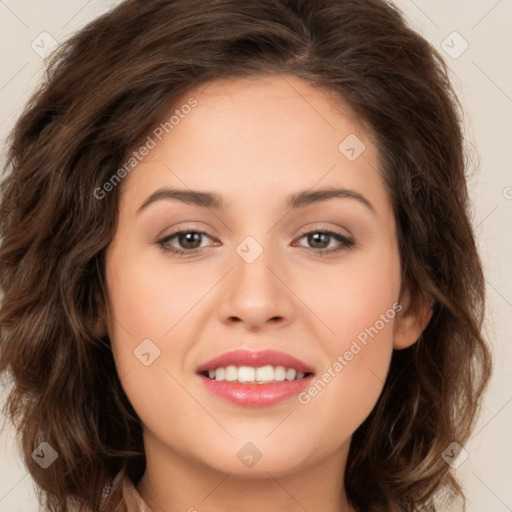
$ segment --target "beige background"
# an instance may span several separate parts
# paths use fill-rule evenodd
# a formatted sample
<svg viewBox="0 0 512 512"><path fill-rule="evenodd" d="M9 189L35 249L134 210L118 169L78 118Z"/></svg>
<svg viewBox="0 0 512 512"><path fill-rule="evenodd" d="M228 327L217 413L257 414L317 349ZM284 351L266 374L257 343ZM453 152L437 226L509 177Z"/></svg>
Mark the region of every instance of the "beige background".
<svg viewBox="0 0 512 512"><path fill-rule="evenodd" d="M495 371L476 430L465 447L470 457L455 471L461 476L469 499L468 512L503 512L512 510L512 381L511 373L512 353L510 340L512 329L512 240L510 224L512 217L512 0L506 0L413 0L397 0L412 25L442 52L450 66L454 83L465 109L467 144L472 154L470 186L474 205L474 223L486 270L488 301L487 335L491 338L495 357ZM119 1L81 0L0 0L0 135L2 142L27 98L40 79L44 70L43 47L49 48L52 40L61 41L95 17L115 5ZM11 430L0 434L0 512L34 512L38 510L32 482L15 450Z"/></svg>

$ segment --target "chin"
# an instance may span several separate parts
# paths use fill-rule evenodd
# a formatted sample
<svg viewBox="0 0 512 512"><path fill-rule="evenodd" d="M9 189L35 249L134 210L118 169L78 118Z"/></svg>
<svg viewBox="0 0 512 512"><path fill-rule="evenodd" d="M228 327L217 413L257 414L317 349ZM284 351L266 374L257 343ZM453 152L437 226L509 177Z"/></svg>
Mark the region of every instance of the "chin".
<svg viewBox="0 0 512 512"><path fill-rule="evenodd" d="M315 463L320 455L318 450L313 447L310 442L305 442L297 439L295 445L290 445L285 448L277 442L272 442L268 439L249 441L250 436L245 435L243 440L230 440L228 445L216 444L208 454L202 453L200 459L204 464L219 472L228 473L241 478L269 478L269 473L275 478L293 473L304 467Z"/></svg>

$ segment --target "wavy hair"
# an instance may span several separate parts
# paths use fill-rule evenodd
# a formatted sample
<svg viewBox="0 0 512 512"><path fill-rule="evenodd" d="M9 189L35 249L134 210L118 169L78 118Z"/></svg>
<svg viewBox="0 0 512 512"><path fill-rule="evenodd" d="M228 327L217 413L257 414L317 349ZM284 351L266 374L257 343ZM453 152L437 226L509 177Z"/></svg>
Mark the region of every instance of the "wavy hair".
<svg viewBox="0 0 512 512"><path fill-rule="evenodd" d="M14 425L26 466L38 487L38 500L51 512L98 510L104 490L124 464L134 481L142 476L145 466L141 422L120 385L108 337L97 337L93 327L108 307L104 284L104 253L116 230L121 184L102 201L94 193L118 170L139 140L152 130L185 91L215 79L292 74L339 98L373 134L379 157L379 167L393 203L402 268L402 285L408 284L418 302L423 295L434 299L433 317L416 344L394 353L385 386L374 409L353 435L345 473L346 494L355 509L363 512L436 511L436 496L442 491L453 497L464 498L463 491L441 454L452 441L464 445L472 431L492 369L490 350L482 334L485 305L483 272L472 229L460 104L449 81L447 67L437 50L407 25L399 9L383 0L127 0L86 26L61 45L48 61L45 80L28 102L9 137L6 162L0 190L0 372L9 378L10 391L3 409ZM58 452L58 462L43 470L30 454L44 440Z"/></svg>

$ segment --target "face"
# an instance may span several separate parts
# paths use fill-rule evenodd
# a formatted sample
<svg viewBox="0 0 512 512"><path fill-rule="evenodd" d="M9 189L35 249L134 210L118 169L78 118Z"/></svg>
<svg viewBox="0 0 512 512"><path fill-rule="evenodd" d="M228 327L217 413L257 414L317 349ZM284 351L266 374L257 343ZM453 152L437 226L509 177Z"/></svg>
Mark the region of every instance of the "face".
<svg viewBox="0 0 512 512"><path fill-rule="evenodd" d="M145 446L155 454L183 457L195 464L234 474L265 475L266 470L277 476L345 455L353 433L373 409L384 384L393 349L412 343L416 336L400 327L400 262L393 209L380 174L376 149L367 132L334 100L297 77L269 77L214 82L189 92L168 116L178 110L171 128L157 130L146 140L149 152L123 180L118 229L107 251L106 277L110 306L108 325L117 369L125 392L144 425ZM274 398L265 399L262 393L240 391L234 382L215 382L198 373L199 367L212 359L240 348L252 352L275 350L304 362L313 373L302 382L265 384ZM197 204L183 196L154 192L165 188L216 194L223 205ZM262 457L252 468L243 462L243 456L258 454ZM320 194L324 190L340 189L339 194ZM286 395L275 400L280 388ZM294 369L289 360L284 369ZM260 361L252 367L268 366Z"/></svg>

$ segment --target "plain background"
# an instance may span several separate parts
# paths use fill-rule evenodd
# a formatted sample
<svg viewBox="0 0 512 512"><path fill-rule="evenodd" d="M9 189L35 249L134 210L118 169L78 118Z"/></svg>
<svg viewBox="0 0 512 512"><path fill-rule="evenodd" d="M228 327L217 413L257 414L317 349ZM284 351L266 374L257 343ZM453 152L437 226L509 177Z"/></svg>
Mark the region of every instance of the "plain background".
<svg viewBox="0 0 512 512"><path fill-rule="evenodd" d="M488 303L486 333L492 344L495 362L495 371L483 404L482 413L471 439L465 446L469 457L455 472L461 477L468 499L468 512L512 512L512 379L510 371L512 360L510 337L512 330L512 240L510 224L512 216L512 0L506 0L396 0L396 4L403 10L411 25L439 50L449 65L455 87L464 108L466 141L470 153L469 184L474 208L473 221L486 272ZM36 87L44 72L43 45L48 49L51 39L61 42L92 19L116 5L120 1L72 0L33 1L27 0L0 0L0 136L2 143L31 92ZM16 450L11 430L0 433L0 512L34 512L38 510L33 484Z"/></svg>

